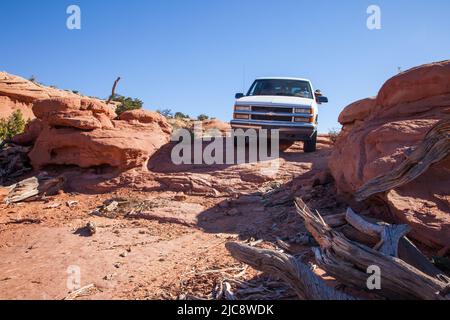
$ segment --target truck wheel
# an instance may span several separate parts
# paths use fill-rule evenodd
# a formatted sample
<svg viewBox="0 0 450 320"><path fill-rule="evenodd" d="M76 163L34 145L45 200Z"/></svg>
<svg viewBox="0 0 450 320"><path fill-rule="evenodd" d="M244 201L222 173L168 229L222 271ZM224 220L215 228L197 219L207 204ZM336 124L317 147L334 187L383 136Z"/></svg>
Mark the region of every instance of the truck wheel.
<svg viewBox="0 0 450 320"><path fill-rule="evenodd" d="M279 143L279 147L280 151L284 151L283 152L290 148L294 143L294 141L284 140L280 140Z"/></svg>
<svg viewBox="0 0 450 320"><path fill-rule="evenodd" d="M304 152L307 153L311 153L316 151L317 136L317 132L315 132L313 136L308 140L304 142Z"/></svg>

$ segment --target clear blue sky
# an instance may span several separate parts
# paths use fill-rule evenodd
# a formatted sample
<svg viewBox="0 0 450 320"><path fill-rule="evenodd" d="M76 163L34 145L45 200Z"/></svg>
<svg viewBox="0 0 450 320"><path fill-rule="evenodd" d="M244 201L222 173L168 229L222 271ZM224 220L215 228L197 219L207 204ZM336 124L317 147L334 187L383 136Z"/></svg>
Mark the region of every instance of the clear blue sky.
<svg viewBox="0 0 450 320"><path fill-rule="evenodd" d="M147 109L167 108L194 116L203 113L225 120L230 120L235 93L243 90L244 68L246 90L256 76L297 76L310 78L316 86L329 96L330 103L321 109L320 131L324 132L337 125L336 119L340 111L352 101L375 94L384 81L395 74L399 66L404 69L421 64L450 58L450 2L446 0L435 1L377 0L366 1L296 0L107 0L56 0L34 1L0 1L0 70L27 77L35 75L40 82L66 89L78 90L87 95L108 97L114 78L120 75L123 79L118 90L121 94L142 99ZM82 30L69 31L66 27L66 8L71 4L80 5L82 12ZM380 5L382 12L382 30L371 31L366 28L366 9L371 4Z"/></svg>

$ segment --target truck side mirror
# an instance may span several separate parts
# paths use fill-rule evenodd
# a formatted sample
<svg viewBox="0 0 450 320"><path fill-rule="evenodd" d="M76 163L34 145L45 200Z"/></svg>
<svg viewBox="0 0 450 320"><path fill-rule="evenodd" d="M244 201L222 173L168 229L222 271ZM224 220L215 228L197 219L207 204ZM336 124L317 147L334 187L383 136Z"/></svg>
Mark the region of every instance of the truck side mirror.
<svg viewBox="0 0 450 320"><path fill-rule="evenodd" d="M329 101L327 97L321 96L317 96L316 99L316 101L320 104L324 103L328 103Z"/></svg>
<svg viewBox="0 0 450 320"><path fill-rule="evenodd" d="M244 94L242 93L236 93L235 98L235 99L239 99L244 97Z"/></svg>

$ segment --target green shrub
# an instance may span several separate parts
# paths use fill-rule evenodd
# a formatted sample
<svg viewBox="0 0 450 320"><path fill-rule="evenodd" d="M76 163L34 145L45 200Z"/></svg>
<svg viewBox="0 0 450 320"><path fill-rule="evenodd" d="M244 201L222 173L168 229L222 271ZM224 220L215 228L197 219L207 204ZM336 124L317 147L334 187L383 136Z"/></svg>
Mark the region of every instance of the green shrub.
<svg viewBox="0 0 450 320"><path fill-rule="evenodd" d="M16 135L21 133L24 131L26 123L20 110L16 110L11 116L6 119L0 119L0 140L2 141L8 139L10 139Z"/></svg>
<svg viewBox="0 0 450 320"><path fill-rule="evenodd" d="M198 121L204 121L209 119L209 116L205 115L206 114L202 114L197 117Z"/></svg>
<svg viewBox="0 0 450 320"><path fill-rule="evenodd" d="M112 99L111 101L119 102L120 103L116 109L116 114L119 116L124 112L126 111L140 109L143 107L143 103L141 100L134 98L134 99L130 97L125 97L121 95L115 95Z"/></svg>
<svg viewBox="0 0 450 320"><path fill-rule="evenodd" d="M175 119L189 119L190 117L190 116L181 112L176 112L174 116Z"/></svg>

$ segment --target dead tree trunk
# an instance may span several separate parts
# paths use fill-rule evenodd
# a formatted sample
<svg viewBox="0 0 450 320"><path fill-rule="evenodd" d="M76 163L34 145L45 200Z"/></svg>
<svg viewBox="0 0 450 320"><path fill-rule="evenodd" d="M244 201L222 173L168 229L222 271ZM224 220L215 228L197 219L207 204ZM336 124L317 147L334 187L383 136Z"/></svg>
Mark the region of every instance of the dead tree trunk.
<svg viewBox="0 0 450 320"><path fill-rule="evenodd" d="M319 300L354 300L355 298L328 286L321 278L314 273L308 265L289 255L271 250L264 250L237 243L227 243L226 247L234 258L249 265L258 270L272 274L282 279L292 287L300 299Z"/></svg>
<svg viewBox="0 0 450 320"><path fill-rule="evenodd" d="M296 203L299 215L305 220L306 227L320 245L320 249L315 250L317 261L320 266L343 283L351 285L363 290L367 290L367 271L370 266L377 266L381 271L381 278L382 288L375 293L387 298L437 300L450 299L446 293L447 283L428 275L395 256L400 238L405 232L405 227L382 227L383 229L363 223L356 218L356 214L350 214L350 220L368 233L380 232L381 237L388 244L385 246L381 245L382 252L349 240L341 233L334 230L327 225L318 213L314 213L298 198Z"/></svg>
<svg viewBox="0 0 450 320"><path fill-rule="evenodd" d="M121 77L118 77L115 81L112 88L112 92L111 95L107 101L106 104L109 104L115 96L115 91L118 84L121 79Z"/></svg>
<svg viewBox="0 0 450 320"><path fill-rule="evenodd" d="M410 229L406 226L393 226L386 224L379 225L368 222L351 210L347 211L346 218L347 222L358 231L380 240L374 248L349 240L345 235L329 226L319 213L313 213L302 200L297 199L296 204L299 215L304 219L306 227L320 247L313 248L318 265L342 284L364 291L368 291L369 268L374 266L380 269L381 289L371 292L382 298L399 299L450 300L448 292L449 284L438 277L433 266L426 273L399 258L399 248L402 244L409 248L404 242L409 243L405 236ZM301 299L314 299L351 300L356 298L326 285L325 281L313 272L308 265L289 255L271 250L263 250L236 243L228 243L226 247L234 257L240 261L250 265L258 270L272 274L282 279L290 285ZM428 268L432 263L420 261ZM411 245L413 249L419 251L415 247Z"/></svg>

